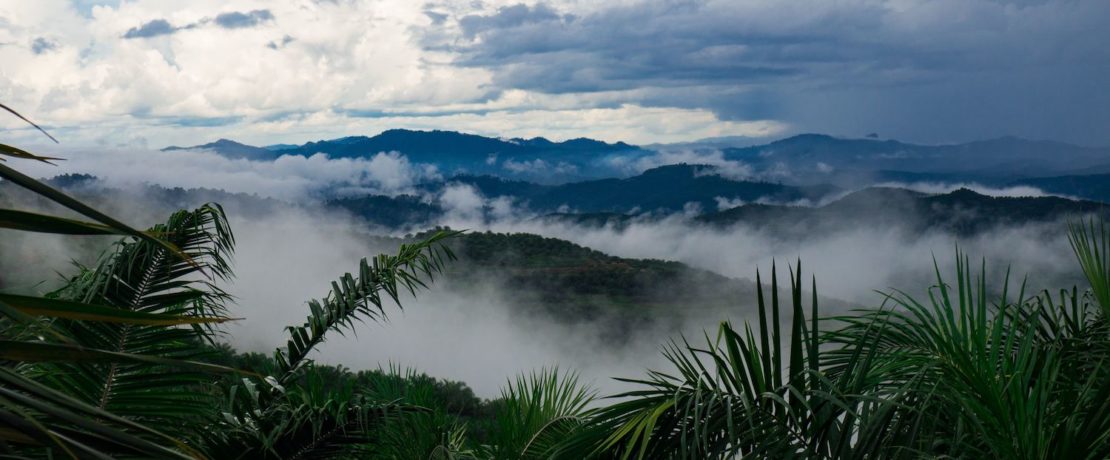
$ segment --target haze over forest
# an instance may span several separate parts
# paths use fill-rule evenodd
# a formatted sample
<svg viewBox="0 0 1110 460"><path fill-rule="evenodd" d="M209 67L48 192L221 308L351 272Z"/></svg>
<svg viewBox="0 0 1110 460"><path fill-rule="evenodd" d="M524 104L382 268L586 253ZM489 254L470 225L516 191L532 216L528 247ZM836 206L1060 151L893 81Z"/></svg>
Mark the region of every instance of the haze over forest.
<svg viewBox="0 0 1110 460"><path fill-rule="evenodd" d="M0 102L16 116L4 117L0 193L0 323L6 344L117 346L112 356L34 361L30 351L0 356L6 371L125 417L167 432L167 439L127 424L118 428L158 447L116 440L86 447L109 454L215 452L226 447L280 459L294 451L353 458L428 458L432 451L454 458L599 458L628 453L646 458L729 458L790 453L830 458L865 452L884 457L912 445L926 455L1060 455L1074 448L1110 454L1110 411L1094 403L1110 389L1106 297L1090 264L1106 266L1106 221L1110 213L1110 96L1100 88L1110 77L1110 3L1094 0L611 1L197 1L183 5L153 0L0 2ZM1003 332L966 336L991 360L1029 352L1080 377L1044 391L1054 405L1066 393L1085 407L1047 411L1091 429L1076 435L1048 415L1026 428L1085 440L1014 446L974 432L946 432L974 410L940 401L948 427L904 428L931 408L908 393L892 395L876 367L872 392L910 408L889 420L859 421L798 410L790 389L848 405L872 401L810 375L847 380L855 363L835 352L872 343L849 317L883 322L882 311L916 311L911 296L941 314L954 307L935 296L958 286L961 327ZM235 376L183 381L147 408L111 400L161 391L140 382L164 375L131 361L115 389L119 353L196 361L272 376L256 405L274 404L273 420L298 420L268 437L233 399ZM799 440L762 444L787 426L753 424L743 437L723 428L741 415L660 407L689 391L752 402L721 373L742 368L804 418ZM130 313L221 318L215 328L141 325L166 336L165 348L124 345L134 326L84 327L85 315L52 317L30 297L108 307ZM302 390L354 410L401 410L368 428L296 399ZM589 388L578 405L525 420L514 411L558 392ZM707 391L676 357L729 354L738 343L755 358L714 361ZM663 396L625 407L596 398L646 387ZM28 434L11 452L55 455L62 446ZM1100 255L1084 263L1079 224L1088 223ZM441 264L405 258L405 248L451 252ZM179 427L155 415L177 403L193 408ZM300 444L302 435L321 436L322 422L352 439ZM924 364L901 354L908 346L876 354L894 367ZM638 381L655 369L675 376L675 387ZM685 430L714 433L704 446L678 442ZM414 285L379 265L392 260L421 281ZM774 321L787 329L768 337L767 313L773 295ZM176 243L199 261L173 265ZM653 413L674 430L634 424ZM812 434L822 416L844 430ZM93 433L94 427L61 425L51 433ZM53 319L27 323L7 306ZM47 376L88 371L85 384ZM208 387L212 401L173 390ZM95 214L51 193L63 193L104 213ZM165 290L122 300L152 283ZM996 342L1027 333L1029 346ZM1054 349L1083 349L1064 363ZM398 302L389 295L389 280L401 280ZM650 430L639 441L618 426ZM1037 361L1014 359L984 372Z"/></svg>

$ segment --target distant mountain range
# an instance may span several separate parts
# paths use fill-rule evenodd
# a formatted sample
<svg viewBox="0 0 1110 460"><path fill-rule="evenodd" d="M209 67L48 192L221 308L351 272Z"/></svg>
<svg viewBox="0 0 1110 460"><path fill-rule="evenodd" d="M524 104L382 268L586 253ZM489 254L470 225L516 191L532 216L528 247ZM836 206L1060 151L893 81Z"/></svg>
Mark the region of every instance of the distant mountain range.
<svg viewBox="0 0 1110 460"><path fill-rule="evenodd" d="M357 136L307 143L299 147L280 151L286 154L311 155L317 153L325 153L332 157L339 158L363 157L369 152L396 151L401 152L415 161L426 162L438 162L448 159L461 159L486 162L492 155L517 156L524 157L544 153L553 158L586 152L591 153L633 150L638 148L621 142L614 144L584 138L573 139L562 142L554 142L541 137L529 139L500 139L449 131L417 131L401 129L391 129L372 137Z"/></svg>
<svg viewBox="0 0 1110 460"><path fill-rule="evenodd" d="M1049 175L1110 173L1110 148L1092 148L1057 142L1028 140L1014 137L1007 137L959 144L930 146L905 143L893 140L859 139L846 139L817 134L804 134L758 146L724 149L725 157L745 162L761 172L784 167L795 177L829 181L821 178L858 179L863 178L888 179L899 174L927 176L935 180L955 179L994 182Z"/></svg>
<svg viewBox="0 0 1110 460"><path fill-rule="evenodd" d="M355 136L311 142L300 145L284 144L256 147L225 139L189 147L168 146L164 151L209 150L230 158L269 161L284 155L310 156L321 152L333 158L368 158L380 152L401 152L412 162L432 164L449 175L488 175L549 185L592 179L624 177L638 172L633 165L660 165L665 156L642 160L670 150L681 150L690 158L705 158L716 155L721 160L740 163L751 170L751 179L798 184L832 184L846 189L886 182L974 182L993 185L1032 184L1028 179L1099 174L1110 175L1110 149L1008 137L950 145L920 145L890 140L841 138L818 134L803 134L761 145L734 147L718 144L653 145L650 149L619 142L611 143L583 138L557 142L540 137L528 139L503 139L449 131L423 131L391 129L374 136ZM1099 185L1102 176L1042 182L1056 193L1103 200L1107 195Z"/></svg>
<svg viewBox="0 0 1110 460"><path fill-rule="evenodd" d="M164 151L203 150L210 150L222 156L233 159L243 159L263 161L270 161L275 159L283 154L281 150L272 150L265 148L252 146L226 139L220 139L214 142L187 147L171 146L160 149Z"/></svg>
<svg viewBox="0 0 1110 460"><path fill-rule="evenodd" d="M354 136L311 142L300 145L279 144L266 147L256 147L225 139L206 144L187 147L169 146L162 151L209 150L229 158L269 161L284 155L310 156L321 152L332 158L368 158L381 152L401 152L412 162L432 164L449 173L496 174L508 177L526 178L545 183L551 183L591 177L604 177L613 173L613 169L604 165L614 154L639 156L648 152L637 147L621 142L611 143L585 138L580 138L557 142L540 137L503 139L449 131L418 131L402 129L391 129L374 136Z"/></svg>

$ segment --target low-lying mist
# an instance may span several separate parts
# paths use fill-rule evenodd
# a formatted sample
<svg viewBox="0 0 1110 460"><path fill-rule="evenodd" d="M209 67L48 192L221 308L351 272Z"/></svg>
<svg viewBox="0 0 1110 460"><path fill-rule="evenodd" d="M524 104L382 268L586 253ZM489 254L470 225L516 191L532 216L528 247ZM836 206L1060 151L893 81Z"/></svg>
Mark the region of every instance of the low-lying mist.
<svg viewBox="0 0 1110 460"><path fill-rule="evenodd" d="M525 232L563 239L619 257L674 260L736 278L753 279L757 268L767 275L773 260L779 264L781 278L786 276L785 266L801 258L805 278L815 275L819 293L860 306L878 306L883 300L876 290L900 289L919 294L935 283L934 258L943 273L951 275L956 245L973 259L986 258L992 279L998 281L1010 266L1016 283L1028 276L1030 289L1069 286L1079 280L1062 224L1042 224L1006 227L964 238L937 231L922 233L895 226L877 228L864 225L828 232L816 229L800 238L773 234L742 225L724 228L699 225L683 216L632 222L621 226L586 226L540 219L517 208L511 200L490 200L463 189L450 188L439 198L447 211L439 224L472 231ZM648 325L618 344L606 337L613 332L611 324L561 321L515 309L506 286L495 281L459 287L446 278L404 302L404 309L388 308L389 322L361 324L344 336L335 333L315 357L320 361L360 369L384 367L392 363L414 368L435 376L465 381L481 396L494 397L505 380L521 372L555 365L579 371L585 380L608 393L622 387L607 377L634 377L663 364L659 348L681 331L696 337L722 319L743 320L753 314L754 299L738 299L735 307L712 312L701 311L681 322L678 331L670 325ZM385 231L345 212L304 203L269 202L264 208L252 208L254 200L238 200L226 206L237 241L234 282L227 288L236 298L233 315L246 318L227 327L226 340L242 351L269 352L286 341L283 326L304 321L307 312L306 300L326 295L331 280L357 268L358 259L397 249L371 237ZM60 279L55 272L70 273L69 258L91 263L96 252L88 248L106 249L107 240L18 235L0 230L0 251L20 256L0 258L20 266L0 266L0 282L10 289L46 290ZM169 204L143 196L140 185L111 192L110 198L92 200L140 227L164 219L180 202ZM384 181L399 191L427 172L403 164L382 165L403 169L406 180ZM281 183L279 198L292 197L309 190L297 179ZM32 280L55 280L37 286ZM202 184L218 188L219 181Z"/></svg>
<svg viewBox="0 0 1110 460"><path fill-rule="evenodd" d="M643 368L661 363L656 351L668 334L665 329L642 331L616 349L609 348L603 324L569 324L539 315L528 314L508 303L507 296L493 279L480 285L459 285L442 278L414 298L406 295L402 300L404 309L388 308L386 322L361 324L348 336L332 335L315 358L321 361L357 369L384 367L393 364L412 367L435 376L465 381L483 396L494 397L503 383L518 372L554 365L579 371L585 379L601 387L611 388L607 376L638 374ZM228 327L228 339L240 350L269 352L285 341L282 326L303 321L307 313L305 301L325 295L330 282L345 271L353 270L362 256L395 251L396 247L374 246L370 232L355 220L335 213L323 217L290 210L259 220L231 219L237 235L236 280L228 290L238 298L236 314L247 318Z"/></svg>
<svg viewBox="0 0 1110 460"><path fill-rule="evenodd" d="M883 298L875 290L901 289L919 294L934 283L934 256L945 274L951 274L956 244L972 258L986 258L993 280L1000 281L1007 266L1012 267L1015 283L1028 274L1030 289L1066 285L1078 281L1070 250L1061 229L1049 225L1002 229L963 241L941 233L918 236L896 229L866 229L814 237L801 241L782 241L741 227L716 231L676 220L632 225L622 230L507 221L480 226L473 221L469 229L533 233L564 239L620 257L676 260L733 277L753 278L757 267L766 274L775 259L782 267L800 257L806 278L815 275L819 293L860 306L878 306ZM554 364L580 371L585 379L608 391L620 388L606 377L640 375L645 368L661 366L660 346L679 332L661 323L637 332L625 342L614 344L606 323L568 323L540 315L528 315L509 303L505 287L491 281L480 286L455 286L448 278L404 302L404 310L390 310L388 323L359 326L355 334L344 337L333 335L317 359L358 369L398 364L411 366L436 376L467 381L480 395L493 396L506 379L519 372ZM330 280L355 267L360 257L396 249L368 244L370 232L355 219L334 214L319 216L295 211L256 220L233 220L239 241L236 260L238 278L229 291L238 297L237 314L247 318L229 327L229 340L243 350L268 351L283 342L282 326L305 319L305 300L325 294ZM720 319L745 320L754 314L754 299L737 299L737 306L708 314L702 311L682 322L682 331L697 338L702 328L713 328ZM452 222L456 229L467 222Z"/></svg>

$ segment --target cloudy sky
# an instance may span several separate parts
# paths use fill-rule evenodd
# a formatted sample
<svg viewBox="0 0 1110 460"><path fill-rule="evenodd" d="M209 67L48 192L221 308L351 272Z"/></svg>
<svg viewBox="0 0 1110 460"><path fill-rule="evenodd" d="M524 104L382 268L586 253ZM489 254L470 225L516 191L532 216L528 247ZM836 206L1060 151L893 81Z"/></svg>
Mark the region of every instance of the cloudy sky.
<svg viewBox="0 0 1110 460"><path fill-rule="evenodd" d="M676 142L719 136L778 137L800 132L822 132L845 136L879 135L924 143L962 141L1009 135L1110 146L1110 26L1109 0L559 0L540 2L485 0L437 1L395 0L181 1L0 0L0 100L50 127L67 146L154 147L197 144L224 137L260 145L375 133L393 127L448 129L503 136L591 137L637 143ZM36 142L40 139L9 118L0 122L17 141Z"/></svg>

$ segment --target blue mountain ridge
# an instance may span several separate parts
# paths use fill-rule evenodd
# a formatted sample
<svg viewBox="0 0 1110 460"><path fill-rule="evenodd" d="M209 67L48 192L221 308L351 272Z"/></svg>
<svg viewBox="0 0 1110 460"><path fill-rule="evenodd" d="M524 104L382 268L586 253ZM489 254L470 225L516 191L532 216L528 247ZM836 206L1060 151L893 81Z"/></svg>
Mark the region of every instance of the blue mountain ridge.
<svg viewBox="0 0 1110 460"><path fill-rule="evenodd" d="M1058 142L1030 140L1012 137L945 145L920 145L893 140L841 138L822 134L801 134L764 144L745 147L680 147L696 155L722 154L724 160L739 162L750 168L753 179L813 185L827 183L847 188L867 183L896 182L974 182L993 185L1005 185L1032 178L1097 174L1110 174L1110 147L1087 147ZM382 152L401 152L412 162L431 164L448 174L492 175L550 185L590 179L625 177L640 171L628 167L669 147L655 146L650 150L622 142L610 143L584 138L556 142L542 137L504 139L450 131L424 131L392 129L373 136L353 136L309 142L301 145L281 144L268 147L257 147L225 139L190 147L166 147L164 151L205 149L230 158L266 161L285 155L309 156L322 153L334 158L367 158ZM658 165L658 161L644 164Z"/></svg>

